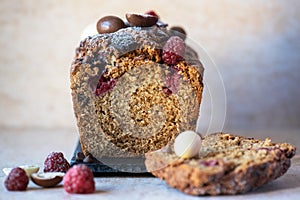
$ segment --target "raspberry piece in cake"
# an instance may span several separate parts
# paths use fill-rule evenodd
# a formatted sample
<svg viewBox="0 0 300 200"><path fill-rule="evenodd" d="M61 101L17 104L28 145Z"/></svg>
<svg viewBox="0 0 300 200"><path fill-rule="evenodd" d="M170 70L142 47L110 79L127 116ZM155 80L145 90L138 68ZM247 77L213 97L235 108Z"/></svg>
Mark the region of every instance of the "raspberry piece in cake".
<svg viewBox="0 0 300 200"><path fill-rule="evenodd" d="M178 61L182 60L185 53L185 47L186 47L184 42L180 37L176 36L171 36L166 43L163 48L162 58L164 62L164 63L168 64L173 65L177 64Z"/></svg>
<svg viewBox="0 0 300 200"><path fill-rule="evenodd" d="M95 92L97 96L101 96L102 95L110 90L115 86L116 82L114 79L108 79L103 76L101 76L101 78L99 80L97 87L96 92Z"/></svg>
<svg viewBox="0 0 300 200"><path fill-rule="evenodd" d="M165 81L166 83L166 87L171 90L172 93L177 93L179 85L179 80L180 76L179 74L179 70L173 67L171 69L171 75L170 73L167 77L166 75Z"/></svg>

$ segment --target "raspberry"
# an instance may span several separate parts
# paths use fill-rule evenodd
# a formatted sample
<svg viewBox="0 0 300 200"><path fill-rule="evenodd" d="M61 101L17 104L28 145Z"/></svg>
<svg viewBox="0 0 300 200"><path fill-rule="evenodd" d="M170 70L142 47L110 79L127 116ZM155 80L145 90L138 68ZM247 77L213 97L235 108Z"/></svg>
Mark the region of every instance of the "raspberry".
<svg viewBox="0 0 300 200"><path fill-rule="evenodd" d="M179 70L177 68L173 67L171 67L170 72L170 74L166 75L165 80L165 86L163 88L164 93L168 96L172 94L173 93L177 93L179 85L179 78L180 80Z"/></svg>
<svg viewBox="0 0 300 200"><path fill-rule="evenodd" d="M176 36L171 36L166 43L163 48L162 58L165 64L175 65L178 61L182 60L185 53L185 44L183 40L180 37Z"/></svg>
<svg viewBox="0 0 300 200"><path fill-rule="evenodd" d="M220 165L219 164L217 160L209 160L207 161L201 161L200 164L205 166L208 167Z"/></svg>
<svg viewBox="0 0 300 200"><path fill-rule="evenodd" d="M93 175L91 171L86 165L80 164L81 165L76 165L69 169L69 170L64 177L63 181L63 185L66 192L71 193L83 194L92 193L95 191L95 184Z"/></svg>
<svg viewBox="0 0 300 200"><path fill-rule="evenodd" d="M44 172L67 172L70 167L70 165L66 159L64 157L63 153L59 152L51 152L47 157L44 163Z"/></svg>
<svg viewBox="0 0 300 200"><path fill-rule="evenodd" d="M172 93L172 91L167 87L163 86L163 92L168 96L170 96Z"/></svg>
<svg viewBox="0 0 300 200"><path fill-rule="evenodd" d="M12 169L5 181L5 186L7 190L12 191L23 191L27 189L27 186L29 182L29 179L27 175L26 174L25 170L19 167Z"/></svg>
<svg viewBox="0 0 300 200"><path fill-rule="evenodd" d="M149 12L148 10L145 14L151 15L157 17L159 20L159 16L154 12L156 11L151 10Z"/></svg>
<svg viewBox="0 0 300 200"><path fill-rule="evenodd" d="M98 96L99 96L105 93L110 90L116 85L116 81L113 79L108 79L103 76L101 76L101 78L99 80L95 94Z"/></svg>

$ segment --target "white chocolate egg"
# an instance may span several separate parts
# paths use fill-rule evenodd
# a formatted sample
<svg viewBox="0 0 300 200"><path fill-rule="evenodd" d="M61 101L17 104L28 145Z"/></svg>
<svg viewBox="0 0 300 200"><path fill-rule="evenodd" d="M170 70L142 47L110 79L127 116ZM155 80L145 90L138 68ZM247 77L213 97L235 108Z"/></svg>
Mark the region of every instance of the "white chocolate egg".
<svg viewBox="0 0 300 200"><path fill-rule="evenodd" d="M202 143L200 135L199 136L196 132L188 130L181 133L177 136L175 140L174 145L175 154L180 157L185 158L191 158L195 156L199 153L201 146Z"/></svg>
<svg viewBox="0 0 300 200"><path fill-rule="evenodd" d="M81 34L80 39L83 40L89 36L92 36L98 34L97 27L96 28L96 23L93 23L85 27Z"/></svg>
<svg viewBox="0 0 300 200"><path fill-rule="evenodd" d="M31 174L36 173L39 171L39 166L37 165L22 165L24 166L19 166L23 169L24 169L28 177L32 176L31 175Z"/></svg>

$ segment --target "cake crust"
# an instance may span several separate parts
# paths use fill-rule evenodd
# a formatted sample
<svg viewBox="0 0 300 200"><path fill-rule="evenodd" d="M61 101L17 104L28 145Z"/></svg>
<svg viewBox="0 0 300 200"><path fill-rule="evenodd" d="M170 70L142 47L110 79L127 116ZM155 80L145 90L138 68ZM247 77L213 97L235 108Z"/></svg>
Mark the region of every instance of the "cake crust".
<svg viewBox="0 0 300 200"><path fill-rule="evenodd" d="M269 182L281 176L287 171L291 164L290 160L295 154L296 148L290 144L284 143L272 143L268 138L265 140L256 140L252 138L247 138L230 134L222 133L216 133L204 137L202 149L199 157L191 159L182 159L177 157L173 152L171 147L156 151L147 153L145 163L148 171L160 179L165 180L168 185L190 195L208 195L231 194L245 193Z"/></svg>

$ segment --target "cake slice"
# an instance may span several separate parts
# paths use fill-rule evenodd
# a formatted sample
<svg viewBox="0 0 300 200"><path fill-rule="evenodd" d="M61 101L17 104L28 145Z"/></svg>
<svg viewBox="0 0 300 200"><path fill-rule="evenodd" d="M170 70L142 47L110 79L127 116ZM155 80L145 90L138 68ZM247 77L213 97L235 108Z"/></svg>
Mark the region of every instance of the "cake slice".
<svg viewBox="0 0 300 200"><path fill-rule="evenodd" d="M108 157L128 157L143 156L146 152L160 149L175 138L181 131L195 129L199 113L203 87L202 79L203 75L203 69L196 52L187 45L171 30L159 24L152 24L148 27L130 26L123 27L115 32L98 34L89 37L82 41L76 51L75 59L72 64L70 75L73 105L79 131L82 148L85 155L91 155L98 159ZM164 48L179 44L181 54L177 56L177 52L165 53ZM134 23L143 16L130 15L130 22ZM147 15L144 19L152 18Z"/></svg>
<svg viewBox="0 0 300 200"><path fill-rule="evenodd" d="M201 150L197 157L188 159L182 159L175 155L172 145L164 147L163 149L147 153L145 163L148 171L160 179L165 180L167 184L187 194L196 195L211 195L244 193L269 182L281 176L287 171L291 164L290 160L295 154L296 148L290 144L284 143L272 143L270 139L259 140L223 133L215 133L203 137Z"/></svg>

